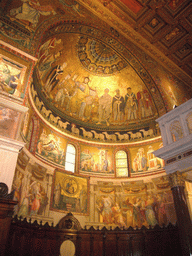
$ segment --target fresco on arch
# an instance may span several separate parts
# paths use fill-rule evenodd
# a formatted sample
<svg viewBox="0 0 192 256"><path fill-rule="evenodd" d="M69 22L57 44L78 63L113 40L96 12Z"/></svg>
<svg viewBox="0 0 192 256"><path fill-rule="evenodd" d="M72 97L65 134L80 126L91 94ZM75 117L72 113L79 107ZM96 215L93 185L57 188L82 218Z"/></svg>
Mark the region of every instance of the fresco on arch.
<svg viewBox="0 0 192 256"><path fill-rule="evenodd" d="M48 161L52 162L60 166L64 167L65 165L65 154L66 144L66 140L55 133L49 129L48 130L45 126L41 126L39 134L38 143L37 141L36 155L43 159L43 158Z"/></svg>

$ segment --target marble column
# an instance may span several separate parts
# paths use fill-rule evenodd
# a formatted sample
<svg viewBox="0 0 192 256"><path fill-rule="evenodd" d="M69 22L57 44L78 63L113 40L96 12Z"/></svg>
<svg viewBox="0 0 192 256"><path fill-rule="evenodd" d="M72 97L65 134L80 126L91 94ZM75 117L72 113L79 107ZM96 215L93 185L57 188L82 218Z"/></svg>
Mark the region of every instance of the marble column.
<svg viewBox="0 0 192 256"><path fill-rule="evenodd" d="M169 179L170 177L171 188L173 196L175 207L177 217L177 221L179 230L181 245L182 251L182 255L184 256L188 256L192 255L192 224L190 216L187 202L185 194L185 182L183 176L180 172L175 172L171 174L170 173Z"/></svg>
<svg viewBox="0 0 192 256"><path fill-rule="evenodd" d="M192 182L186 181L185 183L185 187L187 192L186 195L188 203L189 209L191 219L192 221Z"/></svg>

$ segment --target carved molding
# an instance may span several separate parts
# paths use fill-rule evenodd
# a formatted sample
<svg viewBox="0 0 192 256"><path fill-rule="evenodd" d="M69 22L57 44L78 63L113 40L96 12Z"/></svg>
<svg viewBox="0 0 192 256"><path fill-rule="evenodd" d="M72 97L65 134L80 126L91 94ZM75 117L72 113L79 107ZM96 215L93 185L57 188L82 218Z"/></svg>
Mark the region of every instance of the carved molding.
<svg viewBox="0 0 192 256"><path fill-rule="evenodd" d="M18 152L24 147L25 143L21 141L14 140L6 137L4 137L0 135L0 150L4 150L16 153L20 153Z"/></svg>
<svg viewBox="0 0 192 256"><path fill-rule="evenodd" d="M183 186L185 185L185 181L184 174L178 171L176 172L175 172L169 175L170 184L172 188L175 187L179 186Z"/></svg>
<svg viewBox="0 0 192 256"><path fill-rule="evenodd" d="M68 213L66 216L61 219L57 225L58 228L60 229L64 229L72 231L75 231L73 230L78 231L82 229L82 228L79 221L74 217L72 213Z"/></svg>
<svg viewBox="0 0 192 256"><path fill-rule="evenodd" d="M8 199L13 200L14 195L14 191L13 191L10 193L8 193L8 186L4 183L0 182L0 199Z"/></svg>

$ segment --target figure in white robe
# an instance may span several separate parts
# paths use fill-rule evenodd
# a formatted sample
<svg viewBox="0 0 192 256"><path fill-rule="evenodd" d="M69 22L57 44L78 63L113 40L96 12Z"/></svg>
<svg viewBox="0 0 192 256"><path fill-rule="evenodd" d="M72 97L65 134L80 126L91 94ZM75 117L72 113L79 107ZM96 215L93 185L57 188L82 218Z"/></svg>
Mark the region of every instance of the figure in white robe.
<svg viewBox="0 0 192 256"><path fill-rule="evenodd" d="M36 27L39 21L40 15L42 15L47 16L52 14L55 15L56 13L52 7L51 5L47 5L41 6L39 2L36 0L20 0L23 2L22 6L21 6L18 8L11 9L10 14L11 16L15 16L16 19L18 19L30 22L34 28L35 27Z"/></svg>

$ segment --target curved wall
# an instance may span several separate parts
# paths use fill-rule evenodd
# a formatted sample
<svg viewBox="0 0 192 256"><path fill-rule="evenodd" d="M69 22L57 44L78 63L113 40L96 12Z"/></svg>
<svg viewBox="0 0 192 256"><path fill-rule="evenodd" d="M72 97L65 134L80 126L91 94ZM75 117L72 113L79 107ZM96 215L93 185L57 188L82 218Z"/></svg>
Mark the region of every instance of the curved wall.
<svg viewBox="0 0 192 256"><path fill-rule="evenodd" d="M75 137L66 133L62 133L53 126L47 123L38 113L34 111L33 106L29 102L30 110L23 124L22 132L22 136L26 143L26 147L19 155L13 186L17 191L15 196L18 199L19 203L15 210L16 215L30 217L34 219L57 223L63 214L69 212L73 212L80 222L82 226L98 225L99 226L107 225L114 226L146 226L159 224L160 225L176 222L173 201L168 178L165 174L162 161L154 156L152 152L162 146L161 137L152 138L144 141L137 141L126 143L102 143L90 141L86 141L83 137ZM125 151L127 155L128 167L128 176L118 177L115 155L119 150ZM75 173L65 170L65 162L66 148L68 144L74 145L76 150L76 156ZM107 161L107 168L105 168L103 159Z"/></svg>

